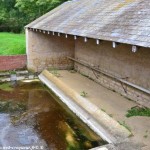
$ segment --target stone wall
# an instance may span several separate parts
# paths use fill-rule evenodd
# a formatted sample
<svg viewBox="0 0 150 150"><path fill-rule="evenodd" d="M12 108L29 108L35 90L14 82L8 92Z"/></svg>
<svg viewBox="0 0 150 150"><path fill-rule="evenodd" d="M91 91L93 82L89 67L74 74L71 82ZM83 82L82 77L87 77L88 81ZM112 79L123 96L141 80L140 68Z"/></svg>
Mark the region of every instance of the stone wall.
<svg viewBox="0 0 150 150"><path fill-rule="evenodd" d="M18 69L25 68L26 66L27 60L27 56L25 55L16 55L12 56L0 56L0 71L4 71Z"/></svg>
<svg viewBox="0 0 150 150"><path fill-rule="evenodd" d="M116 48L112 48L112 42L103 41L98 45L96 44L96 40L92 39L88 39L88 41L84 43L84 39L81 37L76 40L73 39L73 36L68 36L68 38L65 38L65 35L57 36L59 35L52 35L44 34L41 30L41 32L26 30L27 44L27 49L28 69L34 71L39 72L47 68L50 69L56 68L59 69L69 69L74 67L77 71L85 75L94 80L100 84L129 98L137 102L150 107L150 95L140 91L127 85L120 82L113 78L90 69L78 63L73 64L75 63L66 58L69 56L79 60L110 75L120 79L122 79L150 91L150 48L140 48L135 54L131 50L131 45L121 44Z"/></svg>
<svg viewBox="0 0 150 150"><path fill-rule="evenodd" d="M97 46L95 40L90 39L86 44L83 39L84 38L81 38L76 41L75 52L75 59L77 59L98 69L103 71L107 74L109 74L116 77L120 79L123 79L148 90L150 90L150 49L146 48L141 48L135 53L134 54L131 50L131 46L130 45L120 44L116 49L112 48L112 42L108 42L104 41L98 45ZM150 95L123 84L112 78L102 74L83 66L78 63L75 63L75 69L81 73L91 78L102 85L123 95L137 102L150 107Z"/></svg>
<svg viewBox="0 0 150 150"><path fill-rule="evenodd" d="M68 58L67 60L67 56L74 57L74 42L73 37L69 36L68 38L64 38L66 37L62 35L61 36L55 35L50 35L38 32L34 32L29 30L26 30L27 46L27 55L28 63L27 65L29 70L39 72L47 68L50 69L56 68L59 69L68 69L73 67L73 62L71 62Z"/></svg>

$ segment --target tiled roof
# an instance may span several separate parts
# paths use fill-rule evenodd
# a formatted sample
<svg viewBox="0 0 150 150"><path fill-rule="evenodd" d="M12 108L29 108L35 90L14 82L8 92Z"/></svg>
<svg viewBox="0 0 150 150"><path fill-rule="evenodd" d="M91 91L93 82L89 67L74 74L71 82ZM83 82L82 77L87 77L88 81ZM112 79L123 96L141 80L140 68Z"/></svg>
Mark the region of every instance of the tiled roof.
<svg viewBox="0 0 150 150"><path fill-rule="evenodd" d="M49 31L53 31L68 34L87 37L92 38L117 42L124 43L141 46L146 47L150 47L150 0L75 0L66 2L60 6L53 10L26 26L26 27L44 30Z"/></svg>

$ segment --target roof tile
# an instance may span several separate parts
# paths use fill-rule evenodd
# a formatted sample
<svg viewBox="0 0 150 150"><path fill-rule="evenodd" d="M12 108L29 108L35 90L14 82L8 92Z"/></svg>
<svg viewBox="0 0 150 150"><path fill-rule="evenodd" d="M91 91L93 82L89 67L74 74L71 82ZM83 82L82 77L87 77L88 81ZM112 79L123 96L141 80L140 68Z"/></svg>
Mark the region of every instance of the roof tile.
<svg viewBox="0 0 150 150"><path fill-rule="evenodd" d="M150 5L149 0L108 0L78 0L66 2L38 19L34 21L25 27L40 29L45 30L59 32L67 34L71 34L81 36L85 36L91 38L113 41L130 44L146 47L150 47Z"/></svg>

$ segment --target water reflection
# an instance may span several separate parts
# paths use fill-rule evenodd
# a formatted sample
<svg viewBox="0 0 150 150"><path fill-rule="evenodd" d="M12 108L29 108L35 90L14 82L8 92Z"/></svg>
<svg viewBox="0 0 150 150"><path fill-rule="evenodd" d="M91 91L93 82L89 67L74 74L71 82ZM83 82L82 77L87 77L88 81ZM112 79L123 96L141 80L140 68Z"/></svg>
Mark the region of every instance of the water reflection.
<svg viewBox="0 0 150 150"><path fill-rule="evenodd" d="M43 85L40 82L36 81L28 83L24 82L20 82L14 86L13 85L13 90L9 91L5 88L5 89L0 88L0 113L1 111L0 118L0 146L34 146L32 145L40 146L45 150L49 149L52 150L84 150L100 145L102 145L106 143L99 137L94 133L73 114L61 103L57 100L55 100Z"/></svg>

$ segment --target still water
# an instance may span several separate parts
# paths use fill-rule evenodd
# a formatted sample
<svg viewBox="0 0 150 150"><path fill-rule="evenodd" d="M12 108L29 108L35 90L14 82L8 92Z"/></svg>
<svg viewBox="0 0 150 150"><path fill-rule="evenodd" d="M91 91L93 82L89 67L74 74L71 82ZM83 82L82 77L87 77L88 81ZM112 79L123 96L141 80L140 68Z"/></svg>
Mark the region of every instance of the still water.
<svg viewBox="0 0 150 150"><path fill-rule="evenodd" d="M30 82L26 81L20 81L16 84L8 83L0 83L0 147L5 147L9 146L14 147L22 147L27 148L32 147L33 149L54 150L84 150L92 148L98 146L106 144L106 142L104 141L92 131L63 104L58 98L39 81L37 80Z"/></svg>

